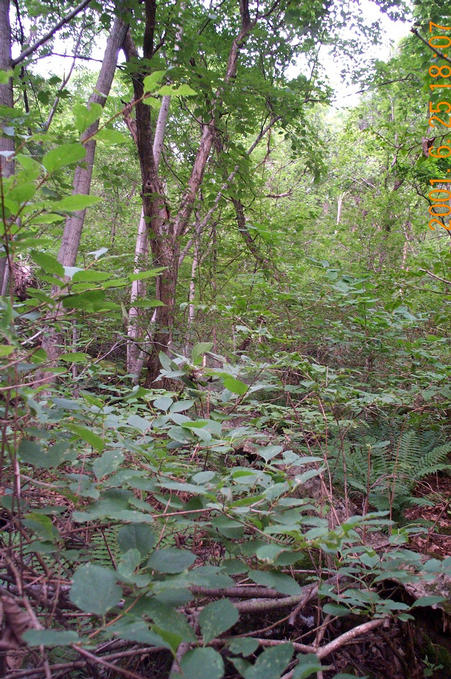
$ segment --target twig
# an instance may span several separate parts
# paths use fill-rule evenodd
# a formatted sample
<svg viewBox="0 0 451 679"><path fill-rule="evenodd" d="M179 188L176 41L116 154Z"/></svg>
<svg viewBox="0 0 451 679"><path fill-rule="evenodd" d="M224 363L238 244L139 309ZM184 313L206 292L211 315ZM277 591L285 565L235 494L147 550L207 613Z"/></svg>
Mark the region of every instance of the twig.
<svg viewBox="0 0 451 679"><path fill-rule="evenodd" d="M167 651L168 649L164 647L145 647L143 648L136 648L128 650L116 652L103 657L102 660L114 660L136 655L150 654L163 651ZM43 668L31 668L33 669L17 670L4 675L3 679L21 679L32 676L42 674ZM80 660L76 661L55 664L50 666L50 670L54 672L64 670L76 669L85 667L89 660ZM115 671L118 671L118 667L114 666Z"/></svg>
<svg viewBox="0 0 451 679"><path fill-rule="evenodd" d="M451 285L451 281L438 276L428 270L427 270L420 268L419 270L436 279L448 285Z"/></svg>
<svg viewBox="0 0 451 679"><path fill-rule="evenodd" d="M451 59L446 56L440 52L431 45L421 36L415 28L412 28L410 32L417 36L422 42L438 56L446 61L451 64Z"/></svg>
<svg viewBox="0 0 451 679"><path fill-rule="evenodd" d="M12 60L11 63L13 67L17 65L47 41L63 26L70 21L92 1L90 0L81 0L83 1L62 19L46 34L35 43L24 50L17 58Z"/></svg>
<svg viewBox="0 0 451 679"><path fill-rule="evenodd" d="M317 658L320 660L324 658L328 655L347 643L360 636L388 622L388 618L383 618L381 619L376 619L360 625L344 633L326 645L320 648L310 647L305 647L312 649L307 652L316 654ZM296 668L283 675L280 679L292 679ZM271 644L272 645L286 643L285 639ZM296 651L299 644L292 643ZM263 645L266 640L258 640Z"/></svg>
<svg viewBox="0 0 451 679"><path fill-rule="evenodd" d="M73 644L72 648L85 657L89 660L96 663L96 664L100 664L122 675L131 679L146 679L141 675L111 663L106 660L95 655L77 645Z"/></svg>

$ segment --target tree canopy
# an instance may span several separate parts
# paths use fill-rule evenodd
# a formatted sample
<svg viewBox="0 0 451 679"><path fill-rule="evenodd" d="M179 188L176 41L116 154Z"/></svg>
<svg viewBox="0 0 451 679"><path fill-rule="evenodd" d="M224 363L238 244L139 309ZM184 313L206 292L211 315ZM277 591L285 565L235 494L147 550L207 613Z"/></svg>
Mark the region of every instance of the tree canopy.
<svg viewBox="0 0 451 679"><path fill-rule="evenodd" d="M152 677L164 679L443 678L451 665L438 625L449 624L449 426L449 244L451 204L451 19L439 2L373 0L380 15L411 28L390 54L383 54L384 22L374 20L366 2L330 0L142 0L52 2L45 0L0 0L0 358L3 367L0 383L0 675L7 677ZM349 106L329 75L338 66L360 96Z"/></svg>

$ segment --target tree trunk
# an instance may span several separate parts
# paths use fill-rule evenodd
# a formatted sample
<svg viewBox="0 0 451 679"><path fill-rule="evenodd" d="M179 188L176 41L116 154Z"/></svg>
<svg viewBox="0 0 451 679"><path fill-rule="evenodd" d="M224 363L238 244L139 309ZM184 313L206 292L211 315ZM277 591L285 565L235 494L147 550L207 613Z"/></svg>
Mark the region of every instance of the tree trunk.
<svg viewBox="0 0 451 679"><path fill-rule="evenodd" d="M143 329L140 325L140 309L133 304L139 299L144 299L146 294L146 284L144 280L137 280L132 282L130 299L131 305L129 312L127 333L129 340L127 346L127 372L138 378L142 368L143 360L142 352L137 343ZM139 224L135 250L134 273L145 271L148 265L148 254L149 248L148 243L147 226L142 209ZM153 145L153 153L155 168L157 172L163 146L164 135L170 106L170 96L164 96L157 120Z"/></svg>
<svg viewBox="0 0 451 679"><path fill-rule="evenodd" d="M217 90L213 100L208 122L203 123L200 143L186 189L182 197L176 217L171 221L161 181L156 168L153 155L153 138L149 107L142 100L144 92L143 85L144 73L134 77L133 82L135 100L137 145L140 162L142 182L143 216L152 237L150 242L154 265L165 267L157 286L159 299L164 306L157 307L155 317L155 330L152 349L147 365L146 387L151 385L160 373L159 353L168 349L171 337L174 314L180 244L180 239L186 231L203 178L206 165L216 133L215 121L217 110L222 100L225 86L231 82L236 75L239 53L247 37L256 22L250 22L248 0L240 0L241 27L239 33L233 41L230 50L223 84ZM153 55L157 5L155 0L145 0L145 27L143 43L143 60L150 60ZM139 56L129 33L123 44L127 60L138 60Z"/></svg>
<svg viewBox="0 0 451 679"><path fill-rule="evenodd" d="M9 12L9 0L0 0L0 70L7 71L11 69L11 32ZM10 176L14 173L14 162L12 158L14 151L14 138L3 134L0 138L0 173L2 178L6 178ZM7 256L0 258L0 293L3 297L7 292L11 264L7 252ZM13 93L12 78L5 84L0 84L0 106L4 106L13 109ZM9 237L5 232L5 240ZM9 124L10 121L0 121ZM7 247L7 240L4 245Z"/></svg>
<svg viewBox="0 0 451 679"><path fill-rule="evenodd" d="M115 72L119 50L121 49L128 27L122 18L117 17L113 25L107 43L101 68L95 88L89 99L88 104L97 103L103 107L108 97ZM85 217L86 210L79 210L67 218L58 255L58 259L63 266L74 266L76 261ZM80 141L89 140L85 143L86 153L83 166L77 166L74 177L73 186L73 194L81 194L88 195L90 191L96 144L95 138L90 138L98 129L99 122L97 119L83 134Z"/></svg>
<svg viewBox="0 0 451 679"><path fill-rule="evenodd" d="M115 20L108 39L101 68L98 77L95 88L89 99L88 104L97 103L103 107L106 102L114 76L119 52L129 26L119 17ZM74 213L67 218L58 255L58 261L64 266L75 266L85 217L86 209ZM84 132L81 138L82 143L87 140L85 144L86 152L83 166L79 165L75 170L73 184L73 194L81 194L88 195L90 191L96 144L95 138L90 138L97 131L99 124L98 119ZM55 328L48 327L41 345L45 351L50 362L54 364L61 352L61 346L62 338ZM61 307L59 306L53 312L51 321L56 322L61 313Z"/></svg>

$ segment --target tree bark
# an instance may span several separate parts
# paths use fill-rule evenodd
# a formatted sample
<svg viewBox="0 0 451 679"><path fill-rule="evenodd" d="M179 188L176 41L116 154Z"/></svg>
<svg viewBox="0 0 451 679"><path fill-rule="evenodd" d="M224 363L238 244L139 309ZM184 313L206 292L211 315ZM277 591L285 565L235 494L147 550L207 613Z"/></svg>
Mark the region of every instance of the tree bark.
<svg viewBox="0 0 451 679"><path fill-rule="evenodd" d="M11 32L9 12L10 6L9 0L0 0L0 70L7 71L12 68L11 57ZM3 134L0 138L0 173L2 178L6 178L14 174L14 163L13 158L14 152L14 138ZM3 297L7 293L11 262L10 263L8 255L0 259L0 293ZM5 84L0 84L0 105L13 109L13 91L12 78ZM9 237L5 232L5 240ZM9 123L10 121L0 121L1 122Z"/></svg>
<svg viewBox="0 0 451 679"><path fill-rule="evenodd" d="M146 284L144 280L137 280L132 282L130 299L131 305L129 312L127 333L129 340L127 347L127 372L138 378L142 368L143 359L142 354L137 342L142 332L140 325L140 314L139 309L135 304L136 300L145 298L146 292ZM134 273L139 273L147 269L149 248L146 222L142 209L139 224L135 250ZM157 172L163 147L164 135L169 112L170 96L163 97L156 125L153 146L153 153L155 168Z"/></svg>
<svg viewBox="0 0 451 679"><path fill-rule="evenodd" d="M160 371L159 352L167 350L170 342L173 323L180 250L180 238L186 232L199 190L202 184L205 169L216 134L216 111L222 99L225 86L236 76L239 53L248 35L254 26L249 17L248 0L240 0L241 27L238 35L233 41L230 51L223 83L218 89L214 98L209 121L203 123L200 143L185 192L182 197L176 216L171 224L163 221L163 225L170 229L170 233L158 232L151 242L155 264L167 267L160 280L160 299L165 305L156 309L156 328L153 343L153 348L147 364L146 386L151 386ZM152 233L156 232L155 226ZM148 218L152 219L151 213Z"/></svg>
<svg viewBox="0 0 451 679"><path fill-rule="evenodd" d="M107 99L115 73L118 55L123 43L128 27L122 18L117 17L114 22L107 43L102 64L94 90L89 99L88 104L97 103L103 107ZM85 217L86 210L81 210L73 213L67 218L58 255L58 261L64 266L75 266ZM90 191L96 144L96 140L92 137L98 129L99 121L97 120L81 135L81 142L85 142L86 153L83 166L79 165L75 170L73 184L73 194L81 194L88 195ZM43 337L42 346L50 363L54 363L61 352L62 338L55 328L48 327ZM52 313L52 318L47 320L56 321L61 313L61 307L57 306ZM48 373L50 382L52 376Z"/></svg>
<svg viewBox="0 0 451 679"><path fill-rule="evenodd" d="M115 21L108 39L101 68L95 88L89 99L88 104L97 103L103 107L106 102L114 76L119 52L122 46L128 27L122 18L118 17ZM74 266L78 252L85 217L86 209L74 213L67 218L58 255L58 259L63 266ZM81 194L88 195L90 191L96 144L96 139L91 137L97 132L99 121L97 120L84 132L81 138L82 143L87 140L85 144L86 154L83 166L77 166L74 177L73 186L73 194Z"/></svg>

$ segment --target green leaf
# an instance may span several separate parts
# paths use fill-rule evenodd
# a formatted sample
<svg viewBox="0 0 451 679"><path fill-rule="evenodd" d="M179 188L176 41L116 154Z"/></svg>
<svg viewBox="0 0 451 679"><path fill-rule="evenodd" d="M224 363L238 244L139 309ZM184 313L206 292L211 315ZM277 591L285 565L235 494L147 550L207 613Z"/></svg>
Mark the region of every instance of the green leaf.
<svg viewBox="0 0 451 679"><path fill-rule="evenodd" d="M245 679L279 679L282 673L290 661L293 654L293 647L291 643L286 643L266 649L257 659L254 665L245 672Z"/></svg>
<svg viewBox="0 0 451 679"><path fill-rule="evenodd" d="M195 344L192 350L192 361L194 365L200 365L202 362L202 358L204 354L210 351L213 346L213 342L202 342Z"/></svg>
<svg viewBox="0 0 451 679"><path fill-rule="evenodd" d="M20 175L26 176L28 179L33 180L37 179L41 173L42 169L41 165L33 158L29 156L24 154L18 153L16 156L16 161L21 165L23 169Z"/></svg>
<svg viewBox="0 0 451 679"><path fill-rule="evenodd" d="M61 354L59 359L65 362L74 363L80 364L85 363L91 358L88 354L81 352L71 352L69 353Z"/></svg>
<svg viewBox="0 0 451 679"><path fill-rule="evenodd" d="M146 623L142 620L137 620L133 618L123 618L109 627L110 632L122 639L135 642L157 646L163 646L169 649L172 648L160 636L151 631Z"/></svg>
<svg viewBox="0 0 451 679"><path fill-rule="evenodd" d="M144 78L143 83L143 88L145 93L149 92L153 92L157 89L159 84L162 80L165 74L165 71L155 71Z"/></svg>
<svg viewBox="0 0 451 679"><path fill-rule="evenodd" d="M154 400L153 404L155 408L159 409L160 410L167 411L173 403L173 399L169 397L162 396Z"/></svg>
<svg viewBox="0 0 451 679"><path fill-rule="evenodd" d="M67 144L63 144L50 151L44 155L42 162L47 171L51 173L59 169L72 163L80 161L85 158L86 150L82 144L76 143L71 143Z"/></svg>
<svg viewBox="0 0 451 679"><path fill-rule="evenodd" d="M64 211L79 211L96 204L100 201L100 197L83 194L72 194L58 201L52 203L52 209Z"/></svg>
<svg viewBox="0 0 451 679"><path fill-rule="evenodd" d="M204 642L207 644L215 638L233 626L239 620L239 612L227 598L208 604L204 607L199 615L199 622Z"/></svg>
<svg viewBox="0 0 451 679"><path fill-rule="evenodd" d="M86 130L93 123L101 117L103 109L102 105L95 102L91 102L86 106L79 103L73 105L72 110L74 117L75 127L80 134Z"/></svg>
<svg viewBox="0 0 451 679"><path fill-rule="evenodd" d="M110 128L105 128L97 132L96 138L109 145L112 145L128 143L129 140L127 136L122 133L118 130Z"/></svg>
<svg viewBox="0 0 451 679"><path fill-rule="evenodd" d="M9 81L13 74L12 70L0 70L0 85L4 85L8 84Z"/></svg>
<svg viewBox="0 0 451 679"><path fill-rule="evenodd" d="M94 312L109 309L119 308L117 307L119 306L111 302L106 301L105 296L105 292L102 290L86 290L79 294L68 295L63 298L62 304L64 308L70 308L79 309L86 312Z"/></svg>
<svg viewBox="0 0 451 679"><path fill-rule="evenodd" d="M62 277L64 276L64 269L58 260L54 256L47 253L31 250L31 256L34 262L35 262L47 273L56 275Z"/></svg>
<svg viewBox="0 0 451 679"><path fill-rule="evenodd" d="M94 448L100 452L102 452L104 447L104 440L99 436L90 430L85 427L78 425L74 423L67 424L67 429L80 437Z"/></svg>
<svg viewBox="0 0 451 679"><path fill-rule="evenodd" d="M26 514L23 521L24 525L31 530L36 533L41 540L52 542L59 537L59 532L53 525L52 521L49 516L35 512Z"/></svg>
<svg viewBox="0 0 451 679"><path fill-rule="evenodd" d="M183 615L175 611L172 607L155 600L148 599L145 603L144 608L144 612L151 617L157 626L156 631L163 636L162 629L171 634L170 640L164 634L164 638L169 641L172 647L177 646L182 641L192 642L196 641L196 637L192 629Z"/></svg>
<svg viewBox="0 0 451 679"><path fill-rule="evenodd" d="M15 351L15 347L10 345L0 345L0 358L9 356L9 355Z"/></svg>
<svg viewBox="0 0 451 679"><path fill-rule="evenodd" d="M67 630L37 629L30 629L22 634L22 639L30 646L64 646L79 642L80 640L76 632Z"/></svg>
<svg viewBox="0 0 451 679"><path fill-rule="evenodd" d="M129 281L142 280L146 280L157 276L167 268L165 267L157 267L159 268L150 269L146 271L132 274L128 276Z"/></svg>
<svg viewBox="0 0 451 679"><path fill-rule="evenodd" d="M72 278L73 282L96 282L108 280L112 278L112 274L108 272L97 271L90 269L88 270L80 270L74 273Z"/></svg>
<svg viewBox="0 0 451 679"><path fill-rule="evenodd" d="M93 464L93 469L97 479L100 479L110 474L121 464L124 459L124 454L118 449L106 451L100 458L96 459Z"/></svg>
<svg viewBox="0 0 451 679"><path fill-rule="evenodd" d="M70 592L70 600L79 608L85 612L103 615L109 610L118 604L122 596L122 590L116 583L116 574L110 569L90 563L87 563L79 567L75 572L73 578L73 583Z"/></svg>
<svg viewBox="0 0 451 679"><path fill-rule="evenodd" d="M190 400L181 400L183 401L178 401L172 404L170 408L170 413L178 413L183 412L189 409L194 405L194 401Z"/></svg>
<svg viewBox="0 0 451 679"><path fill-rule="evenodd" d="M69 447L69 443L65 441L58 442L53 445L44 448L35 442L27 440L22 440L19 446L19 455L21 460L27 464L31 464L35 467L46 469L57 467L61 464L74 458L76 454Z"/></svg>
<svg viewBox="0 0 451 679"><path fill-rule="evenodd" d="M171 96L175 97L184 96L192 96L198 94L188 84L182 84L177 87L170 85L165 85L158 89L157 93L163 96Z"/></svg>
<svg viewBox="0 0 451 679"><path fill-rule="evenodd" d="M224 674L224 663L220 654L212 648L197 648L187 652L182 658L181 663L182 675L184 679L221 679Z"/></svg>
<svg viewBox="0 0 451 679"><path fill-rule="evenodd" d="M222 373L220 375L225 388L231 392L238 395L244 395L248 390L248 386L244 383L230 375Z"/></svg>
<svg viewBox="0 0 451 679"><path fill-rule="evenodd" d="M323 609L326 614L331 615L338 617L346 616L351 614L351 610L347 607L332 603L328 603L324 605Z"/></svg>
<svg viewBox="0 0 451 679"><path fill-rule="evenodd" d="M328 668L322 666L316 655L312 654L300 654L296 657L298 657L299 662L294 671L293 679L306 679L312 675Z"/></svg>
<svg viewBox="0 0 451 679"><path fill-rule="evenodd" d="M443 597L431 595L429 596L423 596L416 600L412 606L412 608L419 607L423 607L432 606L435 604L443 602L447 599Z"/></svg>
<svg viewBox="0 0 451 679"><path fill-rule="evenodd" d="M25 182L17 184L6 193L6 198L17 202L20 204L28 202L35 195L36 191L36 185L32 182Z"/></svg>
<svg viewBox="0 0 451 679"><path fill-rule="evenodd" d="M259 645L258 640L253 638L241 638L237 638L232 640L229 644L230 651L235 654L239 654L245 657L250 655L255 652Z"/></svg>
<svg viewBox="0 0 451 679"><path fill-rule="evenodd" d="M149 567L159 572L166 573L178 573L185 570L194 563L196 556L189 551L173 548L167 548L165 549L157 550L152 554L147 563Z"/></svg>
<svg viewBox="0 0 451 679"><path fill-rule="evenodd" d="M149 553L156 542L156 538L155 534L151 528L144 524L129 524L131 525L122 526L118 533L117 539L119 547L122 552L126 552L131 549L137 549L143 558Z"/></svg>
<svg viewBox="0 0 451 679"><path fill-rule="evenodd" d="M298 583L291 577L282 573L265 571L257 571L253 570L249 572L249 577L258 584L266 586L274 589L277 591L287 595L295 595L300 594L302 590Z"/></svg>

